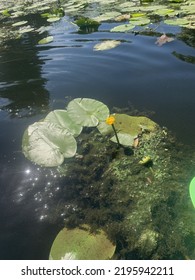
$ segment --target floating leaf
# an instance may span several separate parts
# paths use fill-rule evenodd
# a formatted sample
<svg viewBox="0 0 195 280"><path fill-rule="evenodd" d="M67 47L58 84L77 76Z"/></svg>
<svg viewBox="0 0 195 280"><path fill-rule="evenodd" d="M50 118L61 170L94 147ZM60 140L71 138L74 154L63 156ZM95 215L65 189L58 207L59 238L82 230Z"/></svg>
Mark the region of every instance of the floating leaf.
<svg viewBox="0 0 195 280"><path fill-rule="evenodd" d="M8 12L10 11L6 9L7 10L4 10L1 12L3 16L10 17L12 15Z"/></svg>
<svg viewBox="0 0 195 280"><path fill-rule="evenodd" d="M189 24L189 20L185 18L174 18L172 19L163 20L165 21L163 22L169 25L184 26Z"/></svg>
<svg viewBox="0 0 195 280"><path fill-rule="evenodd" d="M17 22L11 25L14 27L25 25L28 21L19 21L21 22Z"/></svg>
<svg viewBox="0 0 195 280"><path fill-rule="evenodd" d="M25 26L27 27L20 28L19 31L20 34L29 33L27 32L35 31L33 30L35 29L30 26Z"/></svg>
<svg viewBox="0 0 195 280"><path fill-rule="evenodd" d="M195 177L191 180L189 188L190 196L192 203L195 209Z"/></svg>
<svg viewBox="0 0 195 280"><path fill-rule="evenodd" d="M42 39L38 42L39 45L51 43L53 40L53 36L50 36L46 37Z"/></svg>
<svg viewBox="0 0 195 280"><path fill-rule="evenodd" d="M65 228L60 231L56 237L52 245L50 252L49 259L52 260L68 260L66 259L73 260L106 260L111 259L114 253L116 246L111 243L107 238L105 233L103 230L99 230L97 234L90 233L90 228L85 225L81 228L69 229Z"/></svg>
<svg viewBox="0 0 195 280"><path fill-rule="evenodd" d="M135 137L127 133L117 132L117 137L118 135L119 142L121 145L129 147L130 146L134 146L134 141ZM118 142L115 135L109 139L112 140L110 141L117 143L118 143Z"/></svg>
<svg viewBox="0 0 195 280"><path fill-rule="evenodd" d="M77 124L84 126L92 127L93 126L97 126L99 122L100 121L104 120L109 114L109 110L107 106L103 103L99 101L93 99L85 98L79 98L75 99L70 102L69 103L67 107L67 111L71 119Z"/></svg>
<svg viewBox="0 0 195 280"><path fill-rule="evenodd" d="M30 160L42 166L50 167L57 166L63 163L65 157L66 158L72 157L75 155L77 147L76 141L72 135L65 129L63 129L55 124L47 122L41 121L43 122L36 122L28 127L23 136L22 147L24 155Z"/></svg>
<svg viewBox="0 0 195 280"><path fill-rule="evenodd" d="M150 23L150 19L146 17L136 17L134 18L130 18L130 24L137 26L139 26L146 25Z"/></svg>
<svg viewBox="0 0 195 280"><path fill-rule="evenodd" d="M56 124L61 127L67 129L72 135L76 137L77 136L81 133L82 129L82 126L75 123L70 117L70 116L66 110L54 110L48 114L44 120L44 121L48 121L48 122Z"/></svg>
<svg viewBox="0 0 195 280"><path fill-rule="evenodd" d="M115 120L114 124L119 140L120 144L124 145L125 146L134 146L134 140L138 135L144 131L153 131L157 128L157 124L148 118L143 116L130 116L126 114L115 114ZM117 141L111 127L104 122L101 122L97 127L101 134L104 135L113 135L110 140L114 142L116 142Z"/></svg>
<svg viewBox="0 0 195 280"><path fill-rule="evenodd" d="M94 18L94 20L100 22L104 21L113 20L117 17L121 15L119 12L108 12L106 13L105 13L101 15Z"/></svg>
<svg viewBox="0 0 195 280"><path fill-rule="evenodd" d="M116 47L121 44L121 42L117 40L107 40L105 41L104 41L95 45L94 48L95 51L99 51L108 50Z"/></svg>
<svg viewBox="0 0 195 280"><path fill-rule="evenodd" d="M130 14L122 14L124 15L120 15L115 18L115 21L125 21L130 19Z"/></svg>
<svg viewBox="0 0 195 280"><path fill-rule="evenodd" d="M145 17L146 15L146 13L142 13L136 12L138 13L133 13L131 14L131 18L136 18Z"/></svg>
<svg viewBox="0 0 195 280"><path fill-rule="evenodd" d="M155 15L156 14L160 16L173 15L174 15L178 13L179 12L174 12L176 11L172 9L168 9L166 8L164 9L160 9L155 11Z"/></svg>
<svg viewBox="0 0 195 280"><path fill-rule="evenodd" d="M58 21L62 18L59 17L51 17L47 19L47 22L51 22L50 23Z"/></svg>
<svg viewBox="0 0 195 280"><path fill-rule="evenodd" d="M120 25L115 27L110 30L110 32L126 32L133 29L135 26L136 25L130 24L122 24L124 25Z"/></svg>
<svg viewBox="0 0 195 280"><path fill-rule="evenodd" d="M169 37L165 34L164 34L160 36L155 43L156 44L159 46L161 46L166 43L170 42L174 40L174 38L170 37Z"/></svg>

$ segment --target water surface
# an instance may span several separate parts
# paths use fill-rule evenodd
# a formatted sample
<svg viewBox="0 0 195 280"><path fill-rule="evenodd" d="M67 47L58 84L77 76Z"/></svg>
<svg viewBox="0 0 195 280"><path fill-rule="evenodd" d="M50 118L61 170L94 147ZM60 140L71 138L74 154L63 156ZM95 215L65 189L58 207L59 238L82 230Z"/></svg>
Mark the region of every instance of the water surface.
<svg viewBox="0 0 195 280"><path fill-rule="evenodd" d="M108 32L116 23L103 23L97 32L82 34L70 23L71 19L67 16L52 24L48 34L54 36L54 41L47 45L38 45L37 43L43 36L34 32L25 34L20 39L8 41L0 47L0 127L1 131L0 144L0 210L1 214L0 259L47 259L52 240L61 227L61 221L48 219L49 214L55 210L55 203L60 198L63 181L54 171L39 168L27 160L22 153L21 148L22 135L27 126L44 117L50 110L64 108L71 99L79 97L87 97L99 100L107 104L109 108L116 107L122 108L129 106L146 113L152 113L151 118L159 124L166 127L174 133L179 141L185 144L194 146L195 127L195 66L194 62L195 52L193 44L183 40L176 34L186 31L179 28L174 28L175 40L160 47L155 44L158 36L167 30L164 24L160 24L155 34L112 33ZM121 44L117 47L110 50L99 52L93 50L94 45L108 39L121 40ZM41 23L39 17L33 16L29 19L38 27ZM191 41L194 41L195 31L190 31Z"/></svg>

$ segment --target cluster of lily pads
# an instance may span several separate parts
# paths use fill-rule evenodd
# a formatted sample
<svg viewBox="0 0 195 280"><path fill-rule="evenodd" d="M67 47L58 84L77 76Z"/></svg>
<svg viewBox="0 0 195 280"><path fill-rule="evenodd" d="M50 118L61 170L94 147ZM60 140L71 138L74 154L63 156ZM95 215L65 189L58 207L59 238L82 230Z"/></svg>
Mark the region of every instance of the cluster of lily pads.
<svg viewBox="0 0 195 280"><path fill-rule="evenodd" d="M99 122L104 120L109 114L109 110L107 106L100 102L92 99L83 98L78 98L71 101L68 105L66 110L54 110L47 115L45 119L30 125L24 133L22 144L24 154L27 158L36 163L43 166L57 166L63 163L64 159L72 157L76 154L77 148L77 143L75 139L81 132L84 126L89 127L97 126Z"/></svg>
<svg viewBox="0 0 195 280"><path fill-rule="evenodd" d="M146 27L150 24L156 22L164 21L165 24L185 27L191 29L195 29L195 0L189 0L185 1L181 0L169 0L168 3L162 5L157 2L159 1L144 1L143 3L139 1L129 1L125 2L120 0L116 1L110 0L87 0L67 1L46 0L42 1L36 1L24 3L23 5L21 0L19 5L3 6L0 11L1 18L9 18L14 20L23 16L29 13L41 13L41 16L46 18L46 22L53 22L58 21L65 15L72 17L76 16L85 17L85 22L83 19L79 19L75 22L81 30L84 27L88 28L93 23L96 32L98 26L104 21L120 22L124 21L124 24L117 25L109 30L112 32L127 32L139 27L146 26ZM26 20L20 20L20 21L12 23L12 27L19 29L15 30L17 37L22 34L33 31L35 31L33 26L30 26ZM40 41L40 44L50 43L54 39L50 35L48 39ZM2 29L0 37L4 34Z"/></svg>
<svg viewBox="0 0 195 280"><path fill-rule="evenodd" d="M102 135L108 135L110 140L117 143L117 140L112 127L106 124L106 118L109 116L110 112L107 106L103 103L97 100L88 98L76 98L68 103L66 110L55 110L49 113L44 119L29 126L25 131L23 136L22 145L23 152L26 157L33 162L42 166L49 167L58 166L62 164L65 158L69 158L74 157L77 151L77 142L75 138L79 136L82 131L83 127L96 127ZM134 140L144 131L154 131L157 125L155 122L146 117L142 117L130 116L126 114L115 114L115 126L120 144L127 147L134 147Z"/></svg>

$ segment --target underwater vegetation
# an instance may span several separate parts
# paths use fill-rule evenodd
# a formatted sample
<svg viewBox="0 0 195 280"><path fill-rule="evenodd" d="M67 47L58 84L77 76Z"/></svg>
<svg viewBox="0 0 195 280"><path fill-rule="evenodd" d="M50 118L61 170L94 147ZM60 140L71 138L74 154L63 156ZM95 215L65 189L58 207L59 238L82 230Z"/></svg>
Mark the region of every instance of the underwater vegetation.
<svg viewBox="0 0 195 280"><path fill-rule="evenodd" d="M28 159L39 165L55 168L64 179L61 186L62 194L60 201L56 206L56 212L51 219L55 219L56 213L65 208L66 192L63 198L63 185L69 188L69 203L74 205L74 211L67 211L63 217L62 228L51 245L50 258L55 259L182 259L195 259L194 245L195 239L195 217L193 204L194 200L194 180L190 185L190 180L194 177L195 163L195 152L179 143L166 128L162 127L146 116L131 115L131 112L125 112L121 109L113 112L102 102L88 98L76 98L69 102L65 110L56 110L49 113L44 119L29 126L24 133L22 146L24 154ZM108 250L103 250L104 255L99 256L101 242L98 238L103 238ZM85 254L91 245L94 249L93 256Z"/></svg>

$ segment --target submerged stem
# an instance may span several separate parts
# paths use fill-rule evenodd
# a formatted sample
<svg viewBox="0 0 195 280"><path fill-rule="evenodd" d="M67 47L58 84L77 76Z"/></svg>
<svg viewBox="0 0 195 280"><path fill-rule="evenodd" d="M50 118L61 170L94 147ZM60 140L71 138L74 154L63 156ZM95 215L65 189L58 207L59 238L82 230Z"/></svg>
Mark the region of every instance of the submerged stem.
<svg viewBox="0 0 195 280"><path fill-rule="evenodd" d="M118 145L119 148L120 145L119 139L114 125L115 124L111 124L115 134Z"/></svg>

